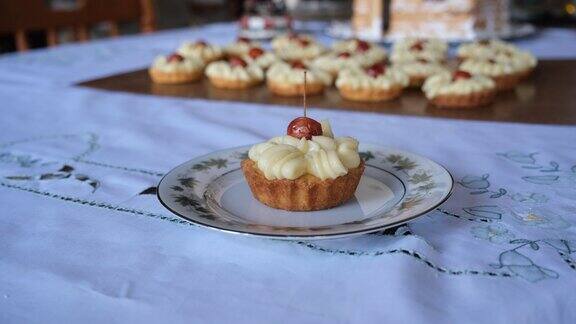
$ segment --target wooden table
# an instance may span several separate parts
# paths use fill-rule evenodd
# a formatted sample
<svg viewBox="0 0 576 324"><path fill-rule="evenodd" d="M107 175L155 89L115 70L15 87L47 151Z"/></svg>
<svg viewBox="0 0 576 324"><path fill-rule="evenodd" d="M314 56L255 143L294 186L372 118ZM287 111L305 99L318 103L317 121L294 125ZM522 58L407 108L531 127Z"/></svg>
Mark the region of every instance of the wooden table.
<svg viewBox="0 0 576 324"><path fill-rule="evenodd" d="M576 125L576 60L542 60L531 78L517 86L514 90L500 93L492 106L469 110L458 110L440 109L430 106L423 95L419 90L408 90L397 100L381 103L364 103L348 101L341 98L335 88L328 89L324 95L310 96L308 101L310 107L343 110L363 111L387 114L449 118L473 120L498 121L546 124ZM223 90L215 88L206 80L197 83L180 85L160 85L152 83L145 69L81 83L82 86L106 90L163 96L168 96L279 105L300 108L302 104L301 98L286 98L273 95L263 86L245 90Z"/></svg>

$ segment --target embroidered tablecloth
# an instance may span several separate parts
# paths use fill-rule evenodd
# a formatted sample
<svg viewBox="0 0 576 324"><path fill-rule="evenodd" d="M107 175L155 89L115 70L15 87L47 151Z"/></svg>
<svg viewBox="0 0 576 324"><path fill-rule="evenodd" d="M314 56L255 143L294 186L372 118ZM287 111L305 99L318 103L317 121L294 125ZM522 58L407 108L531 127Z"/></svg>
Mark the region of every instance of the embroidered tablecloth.
<svg viewBox="0 0 576 324"><path fill-rule="evenodd" d="M200 30L184 30L70 46L0 58L0 323L130 323L134 322L347 323L512 323L570 323L575 321L576 243L576 127L456 121L310 109L312 117L330 119L337 134L350 135L367 142L413 151L444 164L457 180L454 196L437 210L396 229L350 239L290 242L237 236L199 228L168 213L156 200L154 187L165 172L192 157L220 149L262 141L282 132L295 114L294 110L271 106L165 98L98 91L71 86L74 82L144 66L155 54L172 48L181 40L194 36L224 42L230 38L231 25L213 25ZM522 46L542 47L543 37L554 40L573 33L549 29L533 40L522 41ZM548 50L540 56L566 55L565 51Z"/></svg>

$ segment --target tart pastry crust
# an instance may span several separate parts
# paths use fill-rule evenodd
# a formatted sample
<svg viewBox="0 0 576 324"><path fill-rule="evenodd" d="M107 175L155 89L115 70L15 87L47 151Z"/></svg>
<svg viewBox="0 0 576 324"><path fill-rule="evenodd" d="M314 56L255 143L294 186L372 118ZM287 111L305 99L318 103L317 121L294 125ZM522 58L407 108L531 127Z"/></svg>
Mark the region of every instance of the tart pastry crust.
<svg viewBox="0 0 576 324"><path fill-rule="evenodd" d="M492 90L487 90L464 95L454 94L448 94L440 95L428 100L435 106L441 108L451 108L449 109L462 108L467 109L476 108L488 105L494 101L496 94L496 89Z"/></svg>
<svg viewBox="0 0 576 324"><path fill-rule="evenodd" d="M361 162L359 166L353 169L349 169L347 174L334 179L321 180L313 175L306 174L294 180L289 180L285 179L279 180L268 180L258 168L255 162L249 159L245 159L241 164L245 177L254 196L257 200L266 205L274 208L292 211L309 211L327 209L335 207L344 203L350 199L354 194L364 170L364 162Z"/></svg>
<svg viewBox="0 0 576 324"><path fill-rule="evenodd" d="M149 74L153 82L160 84L177 84L188 83L197 81L201 79L203 74L203 70L201 69L191 72L184 72L180 71L176 72L165 72L161 70L154 68L149 68Z"/></svg>
<svg viewBox="0 0 576 324"><path fill-rule="evenodd" d="M374 102L383 101L387 101L395 99L400 96L403 90L403 86L400 85L385 89L375 87L363 88L353 88L349 86L345 85L341 85L338 89L341 96L346 99L354 101Z"/></svg>

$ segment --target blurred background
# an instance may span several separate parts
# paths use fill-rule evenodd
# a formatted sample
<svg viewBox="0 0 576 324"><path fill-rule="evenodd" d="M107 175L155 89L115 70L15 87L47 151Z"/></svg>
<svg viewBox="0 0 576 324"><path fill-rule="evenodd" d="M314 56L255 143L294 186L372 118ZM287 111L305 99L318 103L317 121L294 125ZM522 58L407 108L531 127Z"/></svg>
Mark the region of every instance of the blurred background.
<svg viewBox="0 0 576 324"><path fill-rule="evenodd" d="M242 22L242 17L264 15L286 15L297 21L343 21L350 20L353 12L353 0L149 0L153 14L153 29L158 30L196 26L215 22L234 21ZM576 27L576 0L511 0L507 2L511 22L528 22L537 26L547 26ZM78 30L60 30L47 37L45 30L27 30L25 36L27 43L27 48L39 48L49 46L51 38L54 45L88 38L93 39L108 36L111 28L118 29L118 34L128 34L135 33L141 30L138 21L127 22L112 26L104 22L93 25L90 29L82 32L89 34L78 37ZM0 11L4 2L7 6L13 5L8 2L16 3L20 10L35 10L33 6L28 4L39 1L52 10L64 12L76 10L86 0L0 0ZM0 53L14 52L18 49L18 40L15 34L2 29L2 21L0 21ZM382 8L388 8L390 0L375 0L382 1ZM11 19L3 16L0 12L0 19ZM387 23L384 15L384 25Z"/></svg>

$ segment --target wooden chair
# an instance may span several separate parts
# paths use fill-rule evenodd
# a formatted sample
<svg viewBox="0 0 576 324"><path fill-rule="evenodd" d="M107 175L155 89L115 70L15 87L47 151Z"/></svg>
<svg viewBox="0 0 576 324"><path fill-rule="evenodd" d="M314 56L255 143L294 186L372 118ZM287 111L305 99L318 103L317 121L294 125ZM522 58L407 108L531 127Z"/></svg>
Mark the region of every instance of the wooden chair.
<svg viewBox="0 0 576 324"><path fill-rule="evenodd" d="M89 28L96 24L105 22L110 24L110 35L115 37L119 34L118 23L135 21L139 21L141 32L147 33L156 30L154 11L151 0L78 0L77 10L55 10L48 8L45 0L0 0L0 34L11 34L15 36L17 51L24 51L28 49L27 32L32 31L46 31L47 42L50 47L58 44L57 32L61 29L70 28L74 31L75 39L79 41L86 41L90 38L89 33Z"/></svg>

